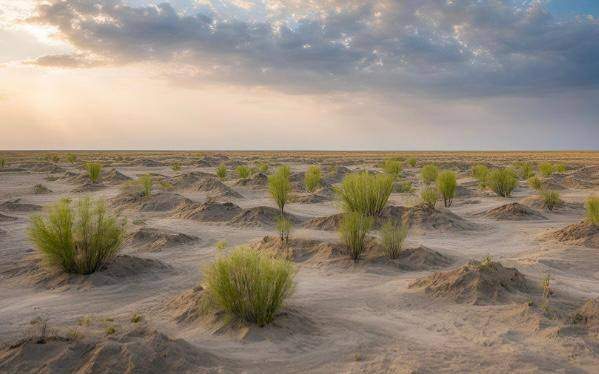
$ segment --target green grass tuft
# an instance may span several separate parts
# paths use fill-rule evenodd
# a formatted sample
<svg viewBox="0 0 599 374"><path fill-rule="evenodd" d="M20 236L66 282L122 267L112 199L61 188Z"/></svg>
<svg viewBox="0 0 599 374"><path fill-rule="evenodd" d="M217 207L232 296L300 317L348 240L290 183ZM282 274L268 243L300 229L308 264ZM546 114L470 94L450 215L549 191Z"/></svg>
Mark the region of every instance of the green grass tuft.
<svg viewBox="0 0 599 374"><path fill-rule="evenodd" d="M528 185L533 189L537 191L541 191L543 187L542 184L541 180L536 176L533 176L527 180Z"/></svg>
<svg viewBox="0 0 599 374"><path fill-rule="evenodd" d="M539 170L542 176L547 177L551 176L553 174L554 170L554 168L552 164L550 163L543 163L538 166Z"/></svg>
<svg viewBox="0 0 599 374"><path fill-rule="evenodd" d="M562 202L559 193L556 191L548 190L544 190L540 192L542 197L543 197L544 203L544 207L549 210L552 210Z"/></svg>
<svg viewBox="0 0 599 374"><path fill-rule="evenodd" d="M403 244L407 235L407 226L399 224L390 220L385 223L381 229L381 242L384 251L387 256L391 259L397 259L399 256L403 248Z"/></svg>
<svg viewBox="0 0 599 374"><path fill-rule="evenodd" d="M363 215L370 216L378 216L386 205L393 188L393 178L387 175L378 174L374 175L365 172L360 173L355 173L347 175L342 182L341 186L337 189L337 193L341 200L343 208L346 212L357 212Z"/></svg>
<svg viewBox="0 0 599 374"><path fill-rule="evenodd" d="M514 172L510 169L505 168L503 169L495 169L490 172L488 178L488 183L490 188L498 195L503 197L507 197L511 196L512 191L516 188L518 181Z"/></svg>
<svg viewBox="0 0 599 374"><path fill-rule="evenodd" d="M486 165L478 164L472 167L472 176L478 181L480 190L484 190L487 186L487 179L489 172L489 170Z"/></svg>
<svg viewBox="0 0 599 374"><path fill-rule="evenodd" d="M102 165L98 163L90 162L86 164L86 169L91 182L96 184L99 180L102 168Z"/></svg>
<svg viewBox="0 0 599 374"><path fill-rule="evenodd" d="M289 179L288 167L282 166L277 169L277 170L273 175L269 176L268 181L269 192L275 201L281 212L281 217L283 217L284 211L284 207L289 199L289 195L291 191L291 185Z"/></svg>
<svg viewBox="0 0 599 374"><path fill-rule="evenodd" d="M407 160L407 164L411 167L415 167L416 165L416 159L414 158L410 158Z"/></svg>
<svg viewBox="0 0 599 374"><path fill-rule="evenodd" d="M587 217L591 223L597 226L599 226L599 197L595 196L590 196L587 200L585 204L586 212Z"/></svg>
<svg viewBox="0 0 599 374"><path fill-rule="evenodd" d="M4 158L0 158L0 168L5 168L7 163L6 159Z"/></svg>
<svg viewBox="0 0 599 374"><path fill-rule="evenodd" d="M384 163L383 168L384 172L393 177L394 180L398 179L401 175L402 171L402 162L397 160L386 160Z"/></svg>
<svg viewBox="0 0 599 374"><path fill-rule="evenodd" d="M288 243L289 239L290 232L292 227L292 222L288 219L284 217L278 217L276 224L277 229L279 233L281 241L286 244Z"/></svg>
<svg viewBox="0 0 599 374"><path fill-rule="evenodd" d="M151 194L153 183L152 177L148 174L141 176L138 178L138 182L142 188L143 192L143 196L148 197L151 195Z"/></svg>
<svg viewBox="0 0 599 374"><path fill-rule="evenodd" d="M225 179L227 174L227 170L226 166L222 163L217 167L216 172L217 177L221 180L221 181Z"/></svg>
<svg viewBox="0 0 599 374"><path fill-rule="evenodd" d="M310 165L304 175L304 180L305 186L307 191L311 193L315 190L321 185L322 175L320 167L316 165Z"/></svg>
<svg viewBox="0 0 599 374"><path fill-rule="evenodd" d="M373 223L373 218L369 217L357 212L348 212L343 215L340 226L339 231L341 239L348 248L349 254L353 261L357 262L365 250L365 239Z"/></svg>
<svg viewBox="0 0 599 374"><path fill-rule="evenodd" d="M438 174L436 182L437 190L440 194L443 199L445 207L449 207L452 205L453 199L455 195L457 185L456 176L453 171L446 170Z"/></svg>
<svg viewBox="0 0 599 374"><path fill-rule="evenodd" d="M438 199L439 199L439 195L435 187L431 186L424 186L421 191L420 193L420 197L423 203L430 208L434 208Z"/></svg>
<svg viewBox="0 0 599 374"><path fill-rule="evenodd" d="M241 166L237 166L235 170L239 178L244 179L249 178L251 174L251 169L248 167L244 165L239 165Z"/></svg>
<svg viewBox="0 0 599 374"><path fill-rule="evenodd" d="M439 171L437 166L432 164L428 164L428 165L423 166L421 170L421 178L423 183L428 185L433 183L436 179Z"/></svg>
<svg viewBox="0 0 599 374"><path fill-rule="evenodd" d="M68 153L66 157L67 161L72 164L73 162L74 164L77 160L77 156L75 154L71 153Z"/></svg>
<svg viewBox="0 0 599 374"><path fill-rule="evenodd" d="M171 165L171 169L176 172L180 171L181 169L181 163L177 161L176 161Z"/></svg>

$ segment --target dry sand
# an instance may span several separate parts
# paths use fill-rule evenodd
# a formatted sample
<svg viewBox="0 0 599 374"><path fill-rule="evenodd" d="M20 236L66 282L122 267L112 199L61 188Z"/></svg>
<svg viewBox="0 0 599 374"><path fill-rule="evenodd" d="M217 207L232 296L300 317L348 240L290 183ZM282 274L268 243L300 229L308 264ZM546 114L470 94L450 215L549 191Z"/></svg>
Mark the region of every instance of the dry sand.
<svg viewBox="0 0 599 374"><path fill-rule="evenodd" d="M596 373L599 369L599 233L583 221L583 201L590 193L599 193L599 152L486 153L478 152L349 153L345 152L215 152L203 154L167 152L77 152L80 160L98 160L105 165L101 181L94 186L86 181L82 161L73 164L42 161L42 152L5 152L9 165L0 172L0 372L17 373L35 372L274 373L501 373ZM404 169L404 175L418 190L418 169L429 161L458 171L459 193L450 209L419 207L416 193L393 193L384 215L411 225L405 251L398 260L385 260L373 239L361 263L350 262L336 236L339 208L328 184L338 183L350 170L371 169L387 156L417 157L418 167ZM222 316L205 316L197 313L202 291L199 284L204 266L214 258L218 241L227 241L228 248L247 243L260 250L283 251L298 267L296 291L273 324L264 328L224 322ZM90 276L67 276L44 267L27 238L28 217L59 198L89 195L108 198L111 207L127 218L129 235L122 254L103 270ZM570 170L543 181L559 189L565 204L552 211L545 210L535 192L522 182L510 199L479 190L467 171L474 162L497 166L523 160L564 162ZM273 229L277 211L261 175L241 182L230 173L223 183L214 177L215 168L223 161L231 168L260 161L291 166L297 197L285 208L294 223L290 248L282 249ZM312 195L301 190L303 173L309 164L322 164L328 186ZM144 199L127 189L128 180L149 173L156 183L151 199ZM549 274L551 297L545 302L541 282ZM182 163L182 171L174 172L169 167L175 160ZM480 265L485 256L492 256L493 264Z"/></svg>

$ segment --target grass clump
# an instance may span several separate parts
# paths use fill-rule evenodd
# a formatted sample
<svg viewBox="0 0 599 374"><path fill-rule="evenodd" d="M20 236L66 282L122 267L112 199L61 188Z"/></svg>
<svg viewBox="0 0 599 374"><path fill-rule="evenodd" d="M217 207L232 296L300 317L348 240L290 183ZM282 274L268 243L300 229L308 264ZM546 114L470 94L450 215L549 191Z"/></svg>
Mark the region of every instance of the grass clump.
<svg viewBox="0 0 599 374"><path fill-rule="evenodd" d="M98 163L91 162L86 164L86 169L91 182L96 184L99 180L102 168L102 165Z"/></svg>
<svg viewBox="0 0 599 374"><path fill-rule="evenodd" d="M214 309L220 309L242 320L263 326L273 321L276 314L283 305L286 298L293 293L295 270L293 264L287 260L271 257L264 253L245 247L235 248L228 256L219 257L207 268L203 284L207 294L208 305Z"/></svg>
<svg viewBox="0 0 599 374"><path fill-rule="evenodd" d="M436 182L437 190L440 194L443 199L445 207L450 207L452 203L453 199L455 195L457 185L455 172L447 170L438 174Z"/></svg>
<svg viewBox="0 0 599 374"><path fill-rule="evenodd" d="M566 166L563 164L559 163L554 165L554 170L559 173L565 173L567 170Z"/></svg>
<svg viewBox="0 0 599 374"><path fill-rule="evenodd" d="M427 185L429 185L433 183L436 179L439 171L437 166L432 164L429 164L422 167L421 172L421 178L423 183Z"/></svg>
<svg viewBox="0 0 599 374"><path fill-rule="evenodd" d="M487 179L489 172L489 170L486 165L478 164L472 167L472 176L478 181L479 187L482 190L486 188L487 186Z"/></svg>
<svg viewBox="0 0 599 374"><path fill-rule="evenodd" d="M414 158L408 158L407 160L407 164L411 167L415 167L416 165L416 159Z"/></svg>
<svg viewBox="0 0 599 374"><path fill-rule="evenodd" d="M239 165L241 166L237 166L235 170L239 178L244 179L246 179L250 177L251 173L251 169L248 167L244 165Z"/></svg>
<svg viewBox="0 0 599 374"><path fill-rule="evenodd" d="M413 186L411 181L406 180L400 182L394 183L393 190L394 188L394 192L403 193L408 193L413 191Z"/></svg>
<svg viewBox="0 0 599 374"><path fill-rule="evenodd" d="M289 240L289 237L292 226L292 224L290 220L284 217L280 217L277 219L276 226L279 233L281 242L285 244L287 244Z"/></svg>
<svg viewBox="0 0 599 374"><path fill-rule="evenodd" d="M6 159L4 158L0 158L0 168L5 168L7 163Z"/></svg>
<svg viewBox="0 0 599 374"><path fill-rule="evenodd" d="M341 200L344 210L348 212L356 212L368 216L378 216L386 205L393 188L393 179L391 176L379 174L373 175L366 172L356 173L347 175L343 180L341 186L337 189L337 193Z"/></svg>
<svg viewBox="0 0 599 374"><path fill-rule="evenodd" d="M595 225L595 226L599 226L599 197L595 196L590 196L587 200L585 204L586 211L587 217L591 223Z"/></svg>
<svg viewBox="0 0 599 374"><path fill-rule="evenodd" d="M514 169L515 169L518 176L521 180L527 180L535 175L534 174L534 173L532 164L528 162L518 162L514 164Z"/></svg>
<svg viewBox="0 0 599 374"><path fill-rule="evenodd" d="M403 248L403 244L407 235L407 228L405 225L401 225L390 220L385 223L381 229L381 243L383 247L384 253L391 259L397 259L399 256Z"/></svg>
<svg viewBox="0 0 599 374"><path fill-rule="evenodd" d="M68 153L66 157L66 159L70 164L75 163L77 161L77 157L76 155L72 153Z"/></svg>
<svg viewBox="0 0 599 374"><path fill-rule="evenodd" d="M153 183L152 177L150 175L146 174L146 175L141 176L138 178L138 182L142 188L143 196L148 198L151 194Z"/></svg>
<svg viewBox="0 0 599 374"><path fill-rule="evenodd" d="M221 180L221 181L225 179L227 174L227 170L226 166L222 163L217 167L216 172L217 177Z"/></svg>
<svg viewBox="0 0 599 374"><path fill-rule="evenodd" d="M181 163L177 161L175 162L173 162L172 166L171 164L171 169L176 172L180 171L181 169Z"/></svg>
<svg viewBox="0 0 599 374"><path fill-rule="evenodd" d="M488 179L489 187L498 195L504 197L509 197L517 185L518 181L513 171L504 167L503 169L498 169L492 170L489 174Z"/></svg>
<svg viewBox="0 0 599 374"><path fill-rule="evenodd" d="M269 169L269 164L265 162L262 162L257 165L257 170L262 173L268 173Z"/></svg>
<svg viewBox="0 0 599 374"><path fill-rule="evenodd" d="M358 212L348 212L343 215L339 230L341 239L347 247L351 258L354 262L358 261L365 249L365 239L373 223L373 218L362 214Z"/></svg>
<svg viewBox="0 0 599 374"><path fill-rule="evenodd" d="M554 168L552 164L550 163L543 163L539 165L539 172L540 172L542 176L547 177L551 176L553 174L554 170Z"/></svg>
<svg viewBox="0 0 599 374"><path fill-rule="evenodd" d="M544 207L549 210L552 210L561 203L560 195L557 191L549 190L545 190L541 191L541 193L542 198L543 196L544 203Z"/></svg>
<svg viewBox="0 0 599 374"><path fill-rule="evenodd" d="M430 208L434 208L439 197L438 198L438 193L435 187L431 186L427 186L423 187L420 193L420 197L423 203Z"/></svg>
<svg viewBox="0 0 599 374"><path fill-rule="evenodd" d="M48 215L44 217L39 215L32 217L29 233L29 237L50 265L60 266L67 273L89 274L98 270L107 262L116 256L123 244L125 230L123 222L117 222L117 218L109 214L106 210L104 202L100 200L94 201L89 198L83 198L75 204L66 199L61 200L50 208Z"/></svg>
<svg viewBox="0 0 599 374"><path fill-rule="evenodd" d="M320 167L316 165L310 165L304 175L304 180L305 186L307 191L311 193L319 187L322 179L322 175Z"/></svg>
<svg viewBox="0 0 599 374"><path fill-rule="evenodd" d="M283 218L284 211L284 207L288 201L289 195L291 191L291 184L289 180L289 173L287 167L282 166L272 175L268 179L268 183L269 191L276 203L280 210L281 216Z"/></svg>
<svg viewBox="0 0 599 374"><path fill-rule="evenodd" d="M527 180L528 186L537 191L541 191L543 187L542 185L542 181L536 176L533 176Z"/></svg>
<svg viewBox="0 0 599 374"><path fill-rule="evenodd" d="M402 170L402 162L397 160L386 160L384 163L383 168L384 172L393 177L394 180L396 180L401 176Z"/></svg>

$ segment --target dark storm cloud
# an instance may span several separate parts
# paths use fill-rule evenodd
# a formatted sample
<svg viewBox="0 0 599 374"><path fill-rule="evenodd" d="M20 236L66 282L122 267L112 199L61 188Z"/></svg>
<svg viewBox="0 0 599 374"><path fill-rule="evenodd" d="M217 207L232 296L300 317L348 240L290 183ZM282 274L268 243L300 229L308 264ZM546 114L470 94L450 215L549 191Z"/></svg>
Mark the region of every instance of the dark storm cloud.
<svg viewBox="0 0 599 374"><path fill-rule="evenodd" d="M537 95L566 89L597 88L599 84L599 21L590 17L582 16L565 20L557 20L536 0L525 6L515 6L513 1L443 0L324 1L320 2L272 1L266 5L277 10L261 22L227 18L214 14L180 15L168 4L140 7L129 7L119 0L52 0L39 5L37 16L29 21L56 26L63 37L80 50L120 64L140 61L173 62L184 65L198 79L222 80L233 84L264 85L290 91L311 92L366 90L388 94L413 94L451 96ZM59 61L59 58L45 57L38 61Z"/></svg>

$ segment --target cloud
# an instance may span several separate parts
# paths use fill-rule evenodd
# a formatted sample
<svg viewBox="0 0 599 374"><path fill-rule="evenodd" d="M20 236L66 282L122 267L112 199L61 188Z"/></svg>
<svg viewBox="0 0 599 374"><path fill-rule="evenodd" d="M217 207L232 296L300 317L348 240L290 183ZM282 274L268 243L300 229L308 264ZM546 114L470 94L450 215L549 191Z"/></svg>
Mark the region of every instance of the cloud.
<svg viewBox="0 0 599 374"><path fill-rule="evenodd" d="M448 0L310 1L268 1L263 4L265 16L260 20L226 16L220 13L179 14L170 4L132 7L119 0L51 0L38 5L37 14L28 21L57 27L62 37L79 50L82 56L92 54L116 64L143 62L171 63L175 66L184 66L189 80L213 80L242 85L265 86L292 92L342 92L365 91L387 95L416 95L454 97L470 97L508 95L542 95L546 93L599 87L599 21L590 17L555 19L538 0L517 7L512 0ZM76 67L91 67L75 56L45 56L37 63ZM259 2L238 1L234 5L259 12Z"/></svg>
<svg viewBox="0 0 599 374"><path fill-rule="evenodd" d="M104 66L108 64L108 61L97 59L88 55L82 54L56 54L52 55L47 55L36 58L32 60L26 61L27 64L36 65L47 67L78 68L88 68Z"/></svg>

